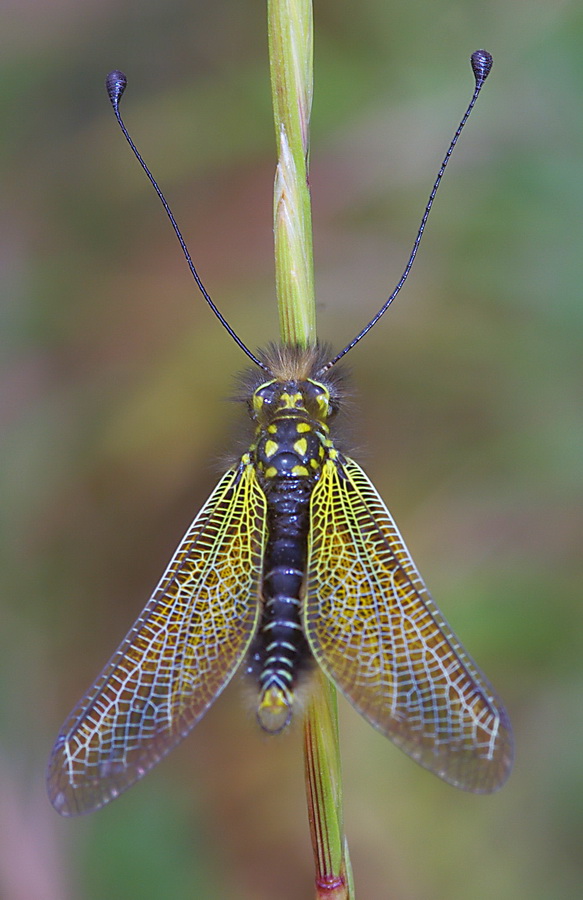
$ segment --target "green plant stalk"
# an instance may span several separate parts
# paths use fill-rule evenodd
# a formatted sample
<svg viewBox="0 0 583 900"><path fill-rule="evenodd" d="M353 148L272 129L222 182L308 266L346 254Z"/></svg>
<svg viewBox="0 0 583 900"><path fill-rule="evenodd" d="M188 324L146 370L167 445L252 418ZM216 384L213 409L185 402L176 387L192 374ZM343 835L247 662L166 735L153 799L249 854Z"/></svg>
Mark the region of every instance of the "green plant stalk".
<svg viewBox="0 0 583 900"><path fill-rule="evenodd" d="M313 88L313 21L311 0L268 0L268 33L272 95L278 159L274 188L274 228L276 283L281 337L284 343L307 346L316 342L316 328L311 211L311 203L308 180L309 128Z"/></svg>
<svg viewBox="0 0 583 900"><path fill-rule="evenodd" d="M284 343L307 347L316 344L316 326L310 191L308 182L309 126L313 89L313 20L311 0L268 0L268 28L271 80L278 159L274 189L274 226L276 279L281 338ZM304 746L307 801L316 873L316 900L354 900L354 891L346 841L343 828L341 774L336 695L335 689L322 672L318 670L305 716Z"/></svg>
<svg viewBox="0 0 583 900"><path fill-rule="evenodd" d="M306 713L304 732L304 756L309 822L316 869L316 900L353 900L355 895L347 843L343 827L341 766L340 758L336 690L323 672L318 671L314 679L315 685Z"/></svg>

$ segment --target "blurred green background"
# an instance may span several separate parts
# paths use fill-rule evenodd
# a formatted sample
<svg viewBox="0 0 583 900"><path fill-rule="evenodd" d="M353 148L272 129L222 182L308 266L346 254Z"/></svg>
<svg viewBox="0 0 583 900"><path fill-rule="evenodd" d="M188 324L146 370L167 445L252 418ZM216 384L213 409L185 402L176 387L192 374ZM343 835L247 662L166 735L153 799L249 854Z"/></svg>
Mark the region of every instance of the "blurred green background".
<svg viewBox="0 0 583 900"><path fill-rule="evenodd" d="M28 0L0 11L3 198L1 217L1 578L0 895L4 900L300 899L312 896L312 868L303 795L301 727L277 741L258 734L244 689L237 679L185 743L126 796L92 817L63 821L47 804L43 767L59 726L134 620L236 441L239 412L225 401L244 360L199 298L156 198L117 130L102 83L107 70L122 67L131 81L123 103L127 123L172 204L207 286L234 327L253 348L277 337L271 233L271 195L274 159L263 2ZM341 347L377 309L402 271L434 174L473 88L468 55L482 45L495 54L494 70L448 172L411 281L387 317L351 356L355 395L348 438L393 512L441 609L506 702L516 731L516 770L500 794L481 798L457 792L411 763L341 701L346 821L359 897L398 900L564 900L581 897L582 762L581 569L582 379L583 9L572 2L318 0L311 172L320 335Z"/></svg>

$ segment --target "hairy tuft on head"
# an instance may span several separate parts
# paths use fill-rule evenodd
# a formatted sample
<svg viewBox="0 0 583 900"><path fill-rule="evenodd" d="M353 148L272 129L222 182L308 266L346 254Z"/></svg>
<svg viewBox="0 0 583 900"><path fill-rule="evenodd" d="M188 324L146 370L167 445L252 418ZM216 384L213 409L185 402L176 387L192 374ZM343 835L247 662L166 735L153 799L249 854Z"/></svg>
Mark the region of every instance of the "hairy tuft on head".
<svg viewBox="0 0 583 900"><path fill-rule="evenodd" d="M329 345L319 343L308 347L293 345L271 343L265 349L257 351L257 357L267 368L272 380L283 382L300 382L311 380L323 384L328 390L332 400L336 405L341 404L344 397L344 390L343 386L348 374L345 367L334 367L322 374L322 369L330 358L331 352ZM264 370L253 368L243 372L237 379L239 387L235 399L247 401L260 386L270 379Z"/></svg>

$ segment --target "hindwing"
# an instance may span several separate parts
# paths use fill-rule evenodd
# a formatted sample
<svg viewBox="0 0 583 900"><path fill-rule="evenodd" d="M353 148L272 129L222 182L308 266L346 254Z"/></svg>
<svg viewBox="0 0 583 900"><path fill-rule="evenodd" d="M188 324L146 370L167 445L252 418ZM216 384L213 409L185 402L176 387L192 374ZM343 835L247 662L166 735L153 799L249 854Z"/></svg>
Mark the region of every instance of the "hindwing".
<svg viewBox="0 0 583 900"><path fill-rule="evenodd" d="M61 814L73 815L97 809L137 781L187 734L227 684L246 653L258 624L260 577L266 532L266 500L251 465L242 464L225 474L186 533L150 601L92 687L65 722L49 763L48 783L50 799Z"/></svg>
<svg viewBox="0 0 583 900"><path fill-rule="evenodd" d="M431 598L384 503L366 475L354 461L339 456L326 462L312 495L304 624L310 647L320 666L363 716L417 762L455 786L474 792L490 792L502 786L512 764L512 739L508 717L494 691L459 642Z"/></svg>

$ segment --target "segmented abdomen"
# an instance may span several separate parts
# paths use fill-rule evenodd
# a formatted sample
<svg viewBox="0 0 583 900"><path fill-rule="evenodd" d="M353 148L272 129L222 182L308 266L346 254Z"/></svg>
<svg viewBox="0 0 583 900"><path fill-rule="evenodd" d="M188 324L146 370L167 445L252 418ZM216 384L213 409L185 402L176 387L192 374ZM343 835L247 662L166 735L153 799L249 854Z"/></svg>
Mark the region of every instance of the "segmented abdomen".
<svg viewBox="0 0 583 900"><path fill-rule="evenodd" d="M264 559L263 582L263 611L258 633L250 653L249 672L258 680L260 691L258 718L262 727L268 732L278 732L288 724L292 714L293 694L300 676L310 665L312 658L302 627L300 614L301 594L306 562L309 503L312 486L305 478L288 478L275 479L268 492L268 536Z"/></svg>

